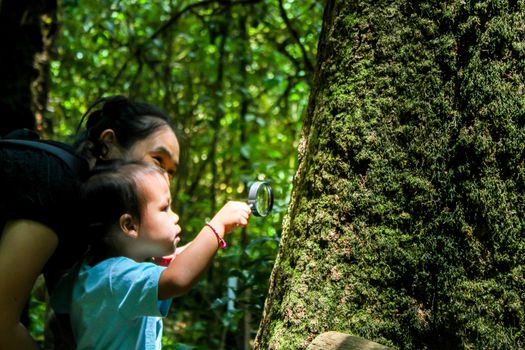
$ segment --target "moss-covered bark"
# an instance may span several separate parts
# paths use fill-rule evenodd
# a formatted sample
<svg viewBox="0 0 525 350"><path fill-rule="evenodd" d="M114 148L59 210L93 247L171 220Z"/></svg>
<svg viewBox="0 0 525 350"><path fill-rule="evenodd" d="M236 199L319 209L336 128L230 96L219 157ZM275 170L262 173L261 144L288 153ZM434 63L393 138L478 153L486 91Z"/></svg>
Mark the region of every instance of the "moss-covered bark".
<svg viewBox="0 0 525 350"><path fill-rule="evenodd" d="M525 1L396 1L328 1L319 49L318 66L304 129L304 137L299 151L301 160L261 326L256 341L256 349L304 349L319 332L334 330L358 335L387 345L405 349L485 348L496 349L525 348L525 76Z"/></svg>

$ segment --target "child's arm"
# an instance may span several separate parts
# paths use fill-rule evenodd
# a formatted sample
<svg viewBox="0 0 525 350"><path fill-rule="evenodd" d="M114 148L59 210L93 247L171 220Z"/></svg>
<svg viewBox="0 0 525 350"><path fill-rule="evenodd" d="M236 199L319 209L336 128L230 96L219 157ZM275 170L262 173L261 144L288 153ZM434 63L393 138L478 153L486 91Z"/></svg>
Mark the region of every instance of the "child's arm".
<svg viewBox="0 0 525 350"><path fill-rule="evenodd" d="M210 227L205 226L187 248L171 261L166 270L162 272L159 282L159 299L165 299L178 296L185 293L194 286L213 258L219 246L218 240L215 234ZM221 238L222 237L236 227L243 227L247 225L251 211L248 205L242 202L228 202L214 217L209 223L217 232Z"/></svg>

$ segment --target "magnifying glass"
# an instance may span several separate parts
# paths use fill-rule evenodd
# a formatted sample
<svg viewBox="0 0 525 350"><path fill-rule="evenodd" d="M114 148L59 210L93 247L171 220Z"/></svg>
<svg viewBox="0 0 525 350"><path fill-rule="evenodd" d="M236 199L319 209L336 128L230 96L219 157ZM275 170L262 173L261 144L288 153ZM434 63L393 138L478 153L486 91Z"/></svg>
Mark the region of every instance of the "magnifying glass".
<svg viewBox="0 0 525 350"><path fill-rule="evenodd" d="M252 184L249 189L248 196L248 205L249 205L253 215L261 217L265 217L271 212L273 205L274 196L270 185L266 182L257 181Z"/></svg>

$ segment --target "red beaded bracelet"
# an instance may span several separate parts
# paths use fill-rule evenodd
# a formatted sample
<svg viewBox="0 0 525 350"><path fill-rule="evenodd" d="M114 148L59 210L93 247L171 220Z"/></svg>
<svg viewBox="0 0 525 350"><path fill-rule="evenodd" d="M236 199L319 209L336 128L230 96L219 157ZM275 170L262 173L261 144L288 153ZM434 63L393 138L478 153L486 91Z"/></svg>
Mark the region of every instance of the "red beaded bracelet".
<svg viewBox="0 0 525 350"><path fill-rule="evenodd" d="M227 243L218 233L209 223L204 224L211 229L216 236L218 240L219 244L219 248L225 248L227 247Z"/></svg>

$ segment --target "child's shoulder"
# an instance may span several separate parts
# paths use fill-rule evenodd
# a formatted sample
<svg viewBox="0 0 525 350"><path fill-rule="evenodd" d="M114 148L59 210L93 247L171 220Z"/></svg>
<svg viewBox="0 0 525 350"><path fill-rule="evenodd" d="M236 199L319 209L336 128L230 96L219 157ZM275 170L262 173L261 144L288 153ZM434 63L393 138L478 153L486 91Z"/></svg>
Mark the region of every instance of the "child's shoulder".
<svg viewBox="0 0 525 350"><path fill-rule="evenodd" d="M102 260L94 264L87 261L84 262L83 265L86 269L99 268L106 268L107 266L124 264L125 265L130 265L139 264L139 263L130 258L123 256L119 256L117 257L113 257Z"/></svg>
<svg viewBox="0 0 525 350"><path fill-rule="evenodd" d="M91 263L88 261L84 261L79 271L78 275L89 274L105 274L116 271L121 270L128 270L137 268L141 263L137 262L130 258L122 256L105 259L101 261L95 263Z"/></svg>
<svg viewBox="0 0 525 350"><path fill-rule="evenodd" d="M138 262L130 258L122 256L105 259L91 266L91 265L84 263L80 271L80 274L86 273L91 274L118 275L132 273L141 273L145 271L153 269L154 270L160 269L161 270L165 269L165 267L159 266L151 262Z"/></svg>
<svg viewBox="0 0 525 350"><path fill-rule="evenodd" d="M77 283L79 290L84 290L88 289L93 291L100 290L111 290L113 294L118 295L122 291L129 291L137 288L142 291L146 285L153 288L157 285L161 274L165 268L149 262L138 262L132 259L125 257L114 257L100 262L92 267L86 266L80 272L78 276Z"/></svg>

